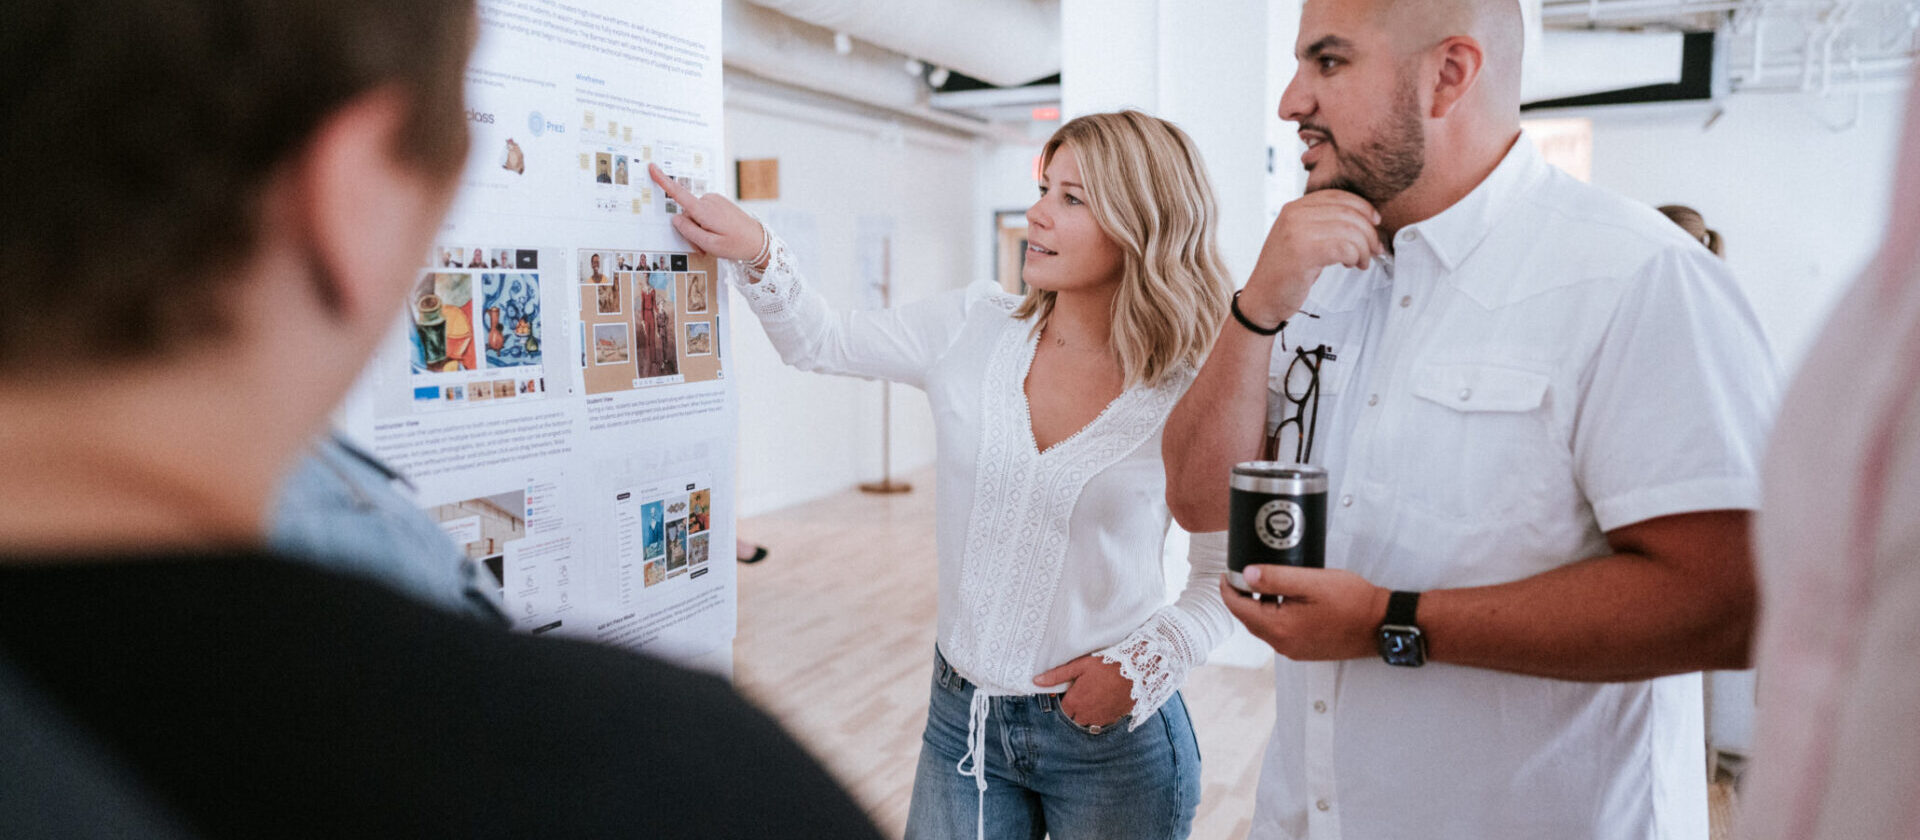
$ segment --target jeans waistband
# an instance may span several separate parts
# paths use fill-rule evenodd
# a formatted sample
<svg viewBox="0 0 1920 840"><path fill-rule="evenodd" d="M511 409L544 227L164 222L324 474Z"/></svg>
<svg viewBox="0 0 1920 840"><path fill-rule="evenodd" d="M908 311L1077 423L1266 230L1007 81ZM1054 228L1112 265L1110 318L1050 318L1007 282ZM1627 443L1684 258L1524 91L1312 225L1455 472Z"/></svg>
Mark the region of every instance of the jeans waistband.
<svg viewBox="0 0 1920 840"><path fill-rule="evenodd" d="M936 645L935 656L935 681L941 688L960 693L965 693L978 687L962 676L945 658ZM1050 710L1051 701L1061 696L1061 693L1043 693L1033 692L1015 696L1036 698L1041 701L1043 709Z"/></svg>
<svg viewBox="0 0 1920 840"><path fill-rule="evenodd" d="M935 654L935 681L942 687L952 691L964 692L975 688L974 684L964 678L944 657L936 645Z"/></svg>

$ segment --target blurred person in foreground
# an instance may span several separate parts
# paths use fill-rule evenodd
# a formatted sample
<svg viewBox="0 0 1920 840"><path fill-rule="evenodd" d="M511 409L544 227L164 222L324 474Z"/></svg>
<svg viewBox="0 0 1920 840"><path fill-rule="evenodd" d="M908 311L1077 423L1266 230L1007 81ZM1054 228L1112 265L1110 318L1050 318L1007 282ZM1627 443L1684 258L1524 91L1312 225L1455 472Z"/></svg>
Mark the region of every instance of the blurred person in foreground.
<svg viewBox="0 0 1920 840"><path fill-rule="evenodd" d="M876 836L857 809L780 729L711 677L596 645L516 636L410 600L376 583L272 557L265 550L274 491L389 328L447 207L468 145L460 86L477 19L469 0L392 4L362 0L150 2L30 0L10 4L0 36L0 112L13 172L0 215L0 288L13 316L0 337L0 359L16 374L0 385L0 437L10 462L0 512L0 687L71 746L6 754L0 801L69 765L111 766L169 820L204 837ZM41 809L0 808L0 837L58 836L87 805L40 789ZM16 744L23 714L0 719L0 744Z"/></svg>
<svg viewBox="0 0 1920 840"><path fill-rule="evenodd" d="M1913 666L1920 644L1920 453L1920 83L1909 90L1907 119L1887 233L1877 257L1842 299L1790 385L1764 466L1764 505L1756 527L1762 602L1756 661L1760 672L1754 756L1736 826L1747 840L1892 840L1920 837L1920 671Z"/></svg>
<svg viewBox="0 0 1920 840"><path fill-rule="evenodd" d="M278 490L267 545L276 555L374 579L417 600L502 627L512 624L503 606L500 581L452 541L440 525L414 502L414 485L400 472L335 431L318 436Z"/></svg>

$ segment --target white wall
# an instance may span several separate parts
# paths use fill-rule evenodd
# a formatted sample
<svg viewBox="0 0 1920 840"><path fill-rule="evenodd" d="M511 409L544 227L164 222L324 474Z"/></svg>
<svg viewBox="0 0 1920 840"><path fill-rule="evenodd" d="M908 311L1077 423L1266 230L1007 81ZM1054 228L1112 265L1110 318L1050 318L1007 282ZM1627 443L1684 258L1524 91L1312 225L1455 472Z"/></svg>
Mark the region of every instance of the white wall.
<svg viewBox="0 0 1920 840"><path fill-rule="evenodd" d="M976 190L976 217L972 229L977 231L974 279L981 282L996 283L996 233L993 226L993 213L1005 210L1024 210L1036 200L1038 185L1033 176L1034 164L1054 126L1047 125L1039 138L1023 144L997 144L981 153Z"/></svg>
<svg viewBox="0 0 1920 840"><path fill-rule="evenodd" d="M1722 117L1702 132L1709 110L1620 112L1594 115L1593 182L1653 205L1680 203L1701 210L1709 225L1726 236L1727 261L1746 285L1785 369L1796 367L1838 295L1872 256L1887 218L1905 92L1892 89L1862 96L1856 124L1839 132L1827 127L1846 124L1856 111L1853 97L1746 93L1729 98Z"/></svg>
<svg viewBox="0 0 1920 840"><path fill-rule="evenodd" d="M977 150L973 141L918 130L863 115L765 94L765 87L739 95L730 80L725 116L728 162L743 158L779 158L780 200L745 203L799 249L806 280L836 305L853 309L870 305L855 246L863 224L890 223L893 231L892 270L895 302L912 301L965 285L976 276L976 236L984 236L984 225L976 219ZM731 300L733 320L730 372L741 396L739 511L745 517L825 496L881 477L881 384L862 380L803 373L784 366L736 291ZM932 419L920 391L894 387L892 467L896 475L932 462Z"/></svg>
<svg viewBox="0 0 1920 840"><path fill-rule="evenodd" d="M1088 0L1062 0L1062 110L1065 117L1132 107L1174 122L1192 137L1208 168L1220 212L1219 245L1232 277L1241 277L1250 271L1266 234L1266 115L1278 98L1268 92L1270 13L1266 0L1218 0L1200 5L1172 0L1119 4Z"/></svg>

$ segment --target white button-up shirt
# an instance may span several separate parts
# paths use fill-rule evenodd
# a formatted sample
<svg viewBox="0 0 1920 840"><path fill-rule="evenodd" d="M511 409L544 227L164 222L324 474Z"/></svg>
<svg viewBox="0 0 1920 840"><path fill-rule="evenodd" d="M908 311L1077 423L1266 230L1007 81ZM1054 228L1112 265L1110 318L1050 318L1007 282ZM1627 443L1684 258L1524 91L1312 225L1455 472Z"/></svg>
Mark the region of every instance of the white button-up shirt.
<svg viewBox="0 0 1920 840"><path fill-rule="evenodd" d="M1523 136L1484 183L1446 211L1398 232L1392 254L1366 271L1327 269L1274 350L1269 427L1295 409L1279 392L1304 395L1308 369L1295 355L1324 346L1312 458L1331 473L1327 563L1393 589L1418 591L1506 583L1610 552L1604 532L1663 515L1758 506L1757 465L1777 387L1770 354L1752 308L1723 263L1653 210L1579 182L1547 165ZM1578 683L1434 663L1418 669L1394 668L1377 659L1302 664L1281 658L1276 667L1278 715L1261 780L1252 837L1378 840L1405 838L1706 838L1707 820L1700 677L1694 674L1630 683ZM1297 440L1283 434L1279 457L1293 459Z"/></svg>

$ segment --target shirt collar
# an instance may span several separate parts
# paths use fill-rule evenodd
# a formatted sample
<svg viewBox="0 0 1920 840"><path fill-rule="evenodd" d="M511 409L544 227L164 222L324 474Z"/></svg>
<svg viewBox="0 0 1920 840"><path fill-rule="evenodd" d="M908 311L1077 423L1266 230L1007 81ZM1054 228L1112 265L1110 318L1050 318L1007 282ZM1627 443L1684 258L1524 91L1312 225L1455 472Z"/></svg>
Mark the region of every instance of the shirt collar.
<svg viewBox="0 0 1920 840"><path fill-rule="evenodd" d="M1506 217L1517 196L1543 173L1546 166L1529 138L1522 134L1491 173L1463 198L1434 216L1402 229L1395 249L1416 239L1423 239L1447 272L1452 272L1473 251L1500 220Z"/></svg>

